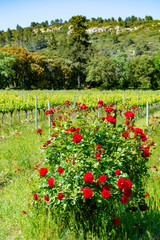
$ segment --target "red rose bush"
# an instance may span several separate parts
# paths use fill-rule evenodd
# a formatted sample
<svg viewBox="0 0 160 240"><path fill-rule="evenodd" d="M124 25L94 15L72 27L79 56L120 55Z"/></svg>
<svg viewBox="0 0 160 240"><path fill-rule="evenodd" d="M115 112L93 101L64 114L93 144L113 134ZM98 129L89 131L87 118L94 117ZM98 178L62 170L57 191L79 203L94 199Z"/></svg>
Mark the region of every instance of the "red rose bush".
<svg viewBox="0 0 160 240"><path fill-rule="evenodd" d="M42 207L45 203L46 207L56 208L59 213L67 216L68 211L74 211L77 217L80 213L83 217L83 221L88 220L93 223L97 218L100 222L102 218L116 226L120 224L120 219L118 215L119 209L132 211L132 209L139 209L139 211L143 211L148 210L145 201L145 192L143 188L143 178L147 173L148 168L147 164L150 153L149 142L147 134L140 128L134 128L134 120L135 114L128 110L125 114L124 125L119 125L115 126L116 122L115 110L112 107L104 108L104 117L97 119L93 119L92 115L88 113L86 118L87 108L86 104L81 104L79 116L77 112L77 118L74 123L70 121L69 117L63 121L59 119L55 122L51 139L47 141L47 147L43 147L43 151L46 151L46 158L41 167L34 172L33 178L35 182L32 196L33 206ZM111 218L116 213L116 219ZM85 113L82 113L82 109L86 111ZM103 104L101 101L99 105Z"/></svg>

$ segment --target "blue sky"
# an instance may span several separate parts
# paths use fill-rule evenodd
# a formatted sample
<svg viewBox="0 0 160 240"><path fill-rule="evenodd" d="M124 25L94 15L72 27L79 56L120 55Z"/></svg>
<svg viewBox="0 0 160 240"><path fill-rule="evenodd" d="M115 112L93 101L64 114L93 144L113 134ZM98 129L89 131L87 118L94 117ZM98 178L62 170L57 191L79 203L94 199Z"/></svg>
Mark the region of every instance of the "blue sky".
<svg viewBox="0 0 160 240"><path fill-rule="evenodd" d="M132 15L143 18L147 15L151 15L155 19L160 19L160 0L78 0L80 1L72 0L10 0L0 0L0 30L6 31L8 28L12 29L16 29L16 25L18 24L23 27L31 26L30 25L31 22L41 22L47 20L49 21L62 18L64 20L69 20L73 16L78 15L82 15L88 18L95 17L95 18L99 17L106 18L114 17L116 20L119 16L124 19L127 17Z"/></svg>

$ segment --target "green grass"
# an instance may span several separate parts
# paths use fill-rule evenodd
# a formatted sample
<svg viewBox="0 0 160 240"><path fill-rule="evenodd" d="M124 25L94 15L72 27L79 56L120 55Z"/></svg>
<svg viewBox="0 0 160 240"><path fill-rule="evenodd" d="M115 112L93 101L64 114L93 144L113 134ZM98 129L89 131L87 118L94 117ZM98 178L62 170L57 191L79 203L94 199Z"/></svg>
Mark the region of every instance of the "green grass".
<svg viewBox="0 0 160 240"><path fill-rule="evenodd" d="M31 206L32 202L29 196L31 193L30 186L32 183L32 175L34 171L35 164L39 164L44 161L45 155L41 148L44 142L47 140L48 132L47 119L39 123L38 127L43 129L42 139L36 132L34 123L29 122L24 123L14 123L14 125L9 125L1 126L1 134L2 132L4 137L0 142L0 224L1 228L0 235L0 239L5 240L12 239L17 240L21 239L30 240L37 240L42 239L46 240L61 239L66 240L101 239L99 240L108 239L121 240L152 239L156 240L160 239L160 191L159 187L160 183L160 154L158 150L160 147L160 127L158 124L152 135L157 145L152 154L149 162L150 170L149 169L150 179L144 178L144 182L146 193L150 197L146 199L150 208L145 212L127 212L124 216L123 208L119 213L121 224L113 229L109 234L105 224L97 229L87 233L83 230L82 225L75 220L76 216L72 213L68 214L66 220L57 215L56 209L48 212L44 209L35 211ZM136 122L136 126L141 127L145 124L145 118L139 118ZM160 111L156 111L155 115L160 115ZM19 135L14 134L19 130ZM21 212L26 210L26 215ZM15 172L18 168L22 169L19 171ZM156 169L151 166L156 165ZM135 224L139 224L138 228Z"/></svg>

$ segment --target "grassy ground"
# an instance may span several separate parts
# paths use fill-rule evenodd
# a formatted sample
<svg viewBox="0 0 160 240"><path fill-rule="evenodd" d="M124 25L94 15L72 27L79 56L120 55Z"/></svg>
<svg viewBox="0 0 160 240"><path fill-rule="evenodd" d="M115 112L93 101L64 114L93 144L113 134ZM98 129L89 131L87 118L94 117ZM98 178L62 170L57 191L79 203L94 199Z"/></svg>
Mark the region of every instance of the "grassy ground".
<svg viewBox="0 0 160 240"><path fill-rule="evenodd" d="M36 165L44 160L45 156L41 149L42 146L47 139L48 132L47 121L40 121L38 127L43 129L43 133L42 138L37 134L33 123L28 122L24 123L18 123L16 122L12 125L1 126L1 135L2 137L0 143L0 224L1 228L0 235L0 239L5 240L12 239L17 240L21 239L30 240L37 240L42 239L46 240L59 239L69 240L88 239L125 239L130 239L134 240L139 239L160 239L160 191L159 187L160 183L160 154L158 150L160 147L160 126L158 125L154 131L153 136L157 145L151 156L149 163L150 169L150 178L143 177L146 190L146 194L148 194L147 201L149 205L148 211L142 212L128 213L124 215L120 212L121 225L115 227L110 236L108 234L105 226L99 229L99 236L93 233L87 233L84 238L84 233L80 225L79 227L74 219L74 215L68 217L68 223L63 225L56 214L56 212L52 215L44 210L41 212L35 212L31 207L28 197L30 193L29 184ZM137 120L137 126L142 127L145 123L145 117ZM154 115L160 115L159 110ZM156 168L151 167L156 164ZM21 211L26 211L26 214L25 214Z"/></svg>

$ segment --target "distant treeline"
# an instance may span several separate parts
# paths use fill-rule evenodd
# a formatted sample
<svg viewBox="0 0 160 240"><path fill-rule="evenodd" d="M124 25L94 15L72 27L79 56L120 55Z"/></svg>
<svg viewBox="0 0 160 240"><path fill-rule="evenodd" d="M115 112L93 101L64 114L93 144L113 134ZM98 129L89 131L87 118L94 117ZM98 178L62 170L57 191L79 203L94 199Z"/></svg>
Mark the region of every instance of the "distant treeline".
<svg viewBox="0 0 160 240"><path fill-rule="evenodd" d="M0 88L14 87L20 89L44 89L42 88L51 89L49 88L58 89L66 89L77 88L77 70L72 61L64 61L66 60L58 57L48 59L43 56L39 56L38 54L29 52L25 49L17 47L0 49ZM81 73L81 84L82 88L100 87L104 89L126 88L131 87L136 88L141 87L156 88L160 87L160 50L156 57L141 55L129 59L126 53L120 53L113 57L105 55L100 56L96 54L86 63L85 67Z"/></svg>
<svg viewBox="0 0 160 240"><path fill-rule="evenodd" d="M160 50L160 42L159 23L154 27L153 21L151 16L146 16L145 20L138 20L135 16L129 17L124 21L131 22L146 21L153 31L139 30L139 32L127 33L125 32L118 34L114 31L101 33L90 35L85 31L89 26L85 23L88 21L85 16L74 16L69 21L69 25L60 31L55 31L42 33L41 31L35 33L29 28L24 29L18 26L16 31L9 30L0 34L0 89L10 87L24 89L49 88L58 89L62 89L99 87L105 89L122 88L122 89L130 87L136 88L141 87L153 88L154 89L160 87ZM99 21L100 17L94 20L93 17L91 21ZM67 33L71 24L70 34ZM152 42L147 41L152 36ZM119 18L119 24L123 20ZM112 23L115 20L111 19ZM7 43L5 42L7 37Z"/></svg>

